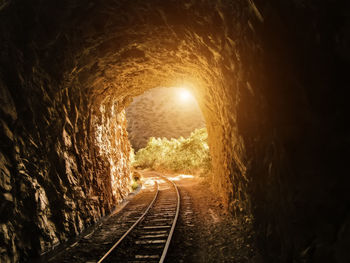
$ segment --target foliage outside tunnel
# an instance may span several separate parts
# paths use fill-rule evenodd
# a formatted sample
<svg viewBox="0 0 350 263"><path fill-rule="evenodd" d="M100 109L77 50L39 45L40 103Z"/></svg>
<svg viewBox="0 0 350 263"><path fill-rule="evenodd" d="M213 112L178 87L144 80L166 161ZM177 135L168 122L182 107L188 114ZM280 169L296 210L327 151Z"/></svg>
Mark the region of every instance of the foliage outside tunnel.
<svg viewBox="0 0 350 263"><path fill-rule="evenodd" d="M151 137L148 142L145 148L140 149L136 154L134 158L133 165L136 168L150 168L160 170L168 170L176 172L199 172L203 174L208 172L211 167L211 160L207 141L208 137L207 130L206 128L203 128L194 130L188 138L181 137L177 139L173 138L169 139L165 138L159 138Z"/></svg>

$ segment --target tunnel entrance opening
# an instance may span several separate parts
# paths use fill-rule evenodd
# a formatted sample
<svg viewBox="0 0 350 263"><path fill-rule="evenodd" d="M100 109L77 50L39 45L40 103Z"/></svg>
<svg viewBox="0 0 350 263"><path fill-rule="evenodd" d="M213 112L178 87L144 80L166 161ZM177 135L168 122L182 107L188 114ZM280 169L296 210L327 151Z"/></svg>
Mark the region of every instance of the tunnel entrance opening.
<svg viewBox="0 0 350 263"><path fill-rule="evenodd" d="M189 87L184 85L176 87L160 87L152 89L137 97L135 97L133 102L126 108L127 128L133 154L132 167L139 169L148 168L170 172L197 173L205 174L209 172L211 165L207 136L206 124L196 99Z"/></svg>

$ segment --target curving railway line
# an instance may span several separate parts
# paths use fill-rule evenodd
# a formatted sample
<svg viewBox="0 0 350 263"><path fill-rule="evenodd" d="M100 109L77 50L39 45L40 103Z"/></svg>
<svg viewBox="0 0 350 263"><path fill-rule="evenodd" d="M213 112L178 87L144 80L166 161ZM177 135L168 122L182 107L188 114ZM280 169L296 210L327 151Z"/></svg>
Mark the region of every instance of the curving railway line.
<svg viewBox="0 0 350 263"><path fill-rule="evenodd" d="M98 263L113 262L164 262L174 231L179 214L180 204L180 196L176 184L165 177L159 175L159 180L156 181L156 189L154 197L148 206L140 217L136 219L132 225L108 251L99 259Z"/></svg>

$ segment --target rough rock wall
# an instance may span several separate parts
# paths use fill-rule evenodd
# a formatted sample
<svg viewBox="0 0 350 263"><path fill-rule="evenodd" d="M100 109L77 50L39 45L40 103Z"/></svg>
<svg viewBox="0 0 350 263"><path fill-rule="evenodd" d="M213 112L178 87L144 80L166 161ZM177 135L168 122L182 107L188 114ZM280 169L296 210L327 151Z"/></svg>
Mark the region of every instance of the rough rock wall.
<svg viewBox="0 0 350 263"><path fill-rule="evenodd" d="M110 169L108 159L97 156L90 130L92 114L89 106L104 104L107 98L118 103L118 109L129 103L131 97L158 86L176 86L185 81L192 83L207 124L214 169L213 184L226 198L229 209L235 214L252 215L261 246L266 253L267 262L348 262L349 226L349 186L344 168L349 148L347 102L345 87L349 57L349 5L344 1L329 1L225 0L161 1L151 0L86 2L81 0L53 2L32 1L26 2L13 0L0 3L1 26L1 109L2 211L2 239L7 250L17 247L21 255L41 249L36 239L27 239L32 234L21 231L26 228L44 232L48 245L56 241L49 221L40 228L25 227L29 220L41 220L43 213L38 213L40 190L32 185L52 185L47 198L50 204L56 202L58 207L65 207L66 215L58 210L52 211L58 236L76 232L77 223L70 223L77 213L86 215L83 222L91 221L99 207L110 207L112 196L111 185L103 185L104 191L97 192L107 196L96 204L84 199L92 208L88 210L69 210L80 202L69 203L80 191L70 187L72 178L80 178L77 187L97 187L90 181L103 178ZM12 255L3 250L2 255Z"/></svg>
<svg viewBox="0 0 350 263"><path fill-rule="evenodd" d="M120 201L125 198L129 191L131 183L130 158L130 153L131 149L126 128L126 118L125 109L118 113L118 103L110 103L106 104L101 104L97 112L93 116L93 122L95 137L95 143L99 149L99 155L106 159L108 161L110 168L110 173L106 175L106 180L111 180L113 197L118 201Z"/></svg>
<svg viewBox="0 0 350 263"><path fill-rule="evenodd" d="M74 92L68 93L67 89L50 98L48 92L54 92L54 88L48 84L45 90L37 90L33 87L41 85L33 82L29 93L14 86L10 87L3 83L1 89L1 103L1 185L1 226L0 230L1 248L1 262L6 262L10 259L14 261L23 261L27 258L43 252L79 233L84 229L112 210L118 200L125 196L129 190L129 152L130 148L125 129L125 115L105 106L105 110L96 116L91 110L87 101ZM15 94L11 94L14 88L18 88ZM18 94L20 94L22 101L18 101ZM104 140L99 140L102 132ZM113 147L113 153L109 147Z"/></svg>
<svg viewBox="0 0 350 263"><path fill-rule="evenodd" d="M349 42L349 16L335 6L335 2L312 3L305 1L298 2L256 1L250 3L249 15L241 17L249 27L240 30L236 36L237 60L234 64L236 77L231 79L225 74L223 89L218 91L212 101L221 104L220 120L215 128L209 124L211 134L215 134L221 141L211 137L211 146L217 159L223 156L224 166L227 170L221 178L226 178L227 182L221 181L223 185L232 185L232 192L228 195L230 207L235 213L251 211L253 216L260 243L268 262L346 262L350 260L346 252L349 247L349 198L346 194L350 190L345 166L349 143L345 124L349 121L345 99L348 93L344 87L346 80L344 70L349 63L349 51L346 47ZM350 6L344 2L338 2L344 11ZM224 57L233 57L227 53ZM227 124L220 127L220 123Z"/></svg>
<svg viewBox="0 0 350 263"><path fill-rule="evenodd" d="M344 1L326 1L317 3L312 1L272 1L268 3L261 1L255 1L264 20L255 24L256 39L260 39L262 62L261 75L254 76L254 71L250 71L250 83L255 93L265 98L260 104L247 92L242 94L241 104L238 108L238 129L244 140L246 154L249 158L247 174L249 178L248 190L257 227L260 231L261 243L269 262L287 262L292 259L298 262L346 262L350 260L346 251L349 247L349 197L345 193L349 191L349 180L345 173L346 157L349 153L348 129L343 125L349 121L345 102L348 92L344 87L347 82L344 71L350 60L348 47L350 19L348 12L349 4ZM257 66L257 59L243 54L247 59L243 64ZM250 103L260 106L251 112L249 108Z"/></svg>
<svg viewBox="0 0 350 263"><path fill-rule="evenodd" d="M97 112L102 103L95 104L85 88L73 80L65 78L63 72L65 68L60 56L65 52L56 50L57 55L48 56L49 50L43 51L34 45L49 45L49 40L30 34L36 31L30 25L37 17L28 5L28 17L22 6L16 6L13 2L8 13L1 13L1 22L0 119L0 247L0 262L24 262L80 233L84 229L112 210L117 200L128 191L127 184L129 177L128 157L129 145L126 136L124 113L119 114L121 109L112 110L109 102L104 105L105 111ZM117 154L100 150L108 143L115 147ZM97 129L102 130L104 136L103 141L97 141ZM111 180L117 180L115 189ZM35 44L29 39L37 37ZM72 56L66 54L66 58L74 60Z"/></svg>
<svg viewBox="0 0 350 263"><path fill-rule="evenodd" d="M205 122L197 102L193 96L188 98L188 100L182 99L180 92L184 89L173 87L169 88L157 88L150 90L143 94L134 98L132 103L126 108L126 114L128 121L127 130L129 135L129 139L135 151L146 146L147 142L150 137L157 137L161 138L165 137L169 139L174 138L179 138L180 136L187 137L196 129L205 127Z"/></svg>

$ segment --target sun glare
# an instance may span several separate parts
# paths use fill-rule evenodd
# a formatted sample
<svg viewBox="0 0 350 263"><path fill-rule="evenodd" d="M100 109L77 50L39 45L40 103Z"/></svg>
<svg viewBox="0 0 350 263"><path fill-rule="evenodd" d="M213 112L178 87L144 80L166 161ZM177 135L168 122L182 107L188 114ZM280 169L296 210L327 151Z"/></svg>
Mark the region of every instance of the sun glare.
<svg viewBox="0 0 350 263"><path fill-rule="evenodd" d="M179 91L179 98L182 102L186 102L193 98L192 94L191 93L191 92L184 88L181 88Z"/></svg>

